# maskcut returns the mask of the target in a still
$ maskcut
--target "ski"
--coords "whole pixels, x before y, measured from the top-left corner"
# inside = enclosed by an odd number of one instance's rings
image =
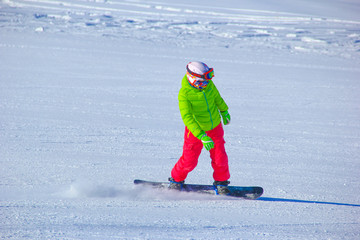
[[[259,198],[263,193],[263,188],[258,186],[228,186],[230,193],[228,196],[235,197],[252,200]],[[192,192],[217,195],[213,185],[193,184],[184,184],[183,187],[182,191],[188,192]],[[135,179],[133,183],[137,185],[148,186],[153,188],[162,189],[168,189],[169,183],[170,182],[158,182]]]

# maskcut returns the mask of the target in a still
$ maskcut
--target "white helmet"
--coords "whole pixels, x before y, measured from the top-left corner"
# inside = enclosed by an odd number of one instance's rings
[[[204,89],[208,84],[210,80],[214,77],[214,73],[213,68],[209,68],[205,63],[196,61],[197,62],[192,62],[188,63],[186,67],[187,71],[186,75],[189,82],[192,86],[198,89]]]

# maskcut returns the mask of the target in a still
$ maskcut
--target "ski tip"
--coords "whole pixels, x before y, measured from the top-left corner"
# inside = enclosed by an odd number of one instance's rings
[[[253,197],[253,200],[260,198],[263,194],[264,193],[264,189],[261,187],[256,187],[256,192]]]
[[[143,180],[135,179],[134,182],[134,184],[140,184],[144,181]]]

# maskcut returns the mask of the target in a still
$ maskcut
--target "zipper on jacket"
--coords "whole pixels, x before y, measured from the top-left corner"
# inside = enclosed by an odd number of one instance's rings
[[[209,113],[211,122],[211,131],[213,128],[213,122],[212,117],[209,106],[205,92],[202,90],[201,90],[203,94],[207,105],[207,109]]]

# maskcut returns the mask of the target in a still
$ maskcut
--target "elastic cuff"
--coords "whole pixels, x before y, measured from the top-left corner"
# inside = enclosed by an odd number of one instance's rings
[[[204,135],[206,135],[205,131],[202,131],[197,137],[200,141],[201,139]]]

